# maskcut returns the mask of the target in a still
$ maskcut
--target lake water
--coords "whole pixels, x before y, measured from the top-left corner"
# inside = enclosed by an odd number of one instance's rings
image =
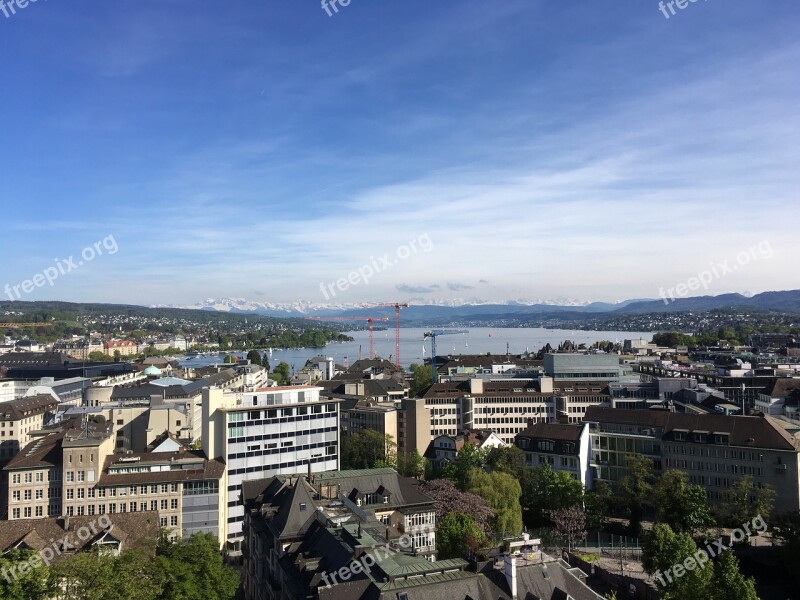
[[[626,339],[652,339],[652,332],[629,332],[568,330],[533,328],[478,328],[469,328],[467,333],[437,337],[437,354],[502,354],[506,352],[517,355],[528,350],[535,352],[548,343],[554,348],[566,340],[589,345],[597,341],[608,340],[621,343]],[[301,369],[309,359],[321,354],[333,357],[336,363],[343,364],[346,358],[351,364],[360,357],[369,358],[369,331],[346,332],[356,341],[341,343],[332,343],[323,349],[308,348],[279,350],[273,349],[269,364],[274,368],[281,360],[287,363],[295,370]],[[401,364],[406,367],[413,363],[422,363],[424,357],[429,359],[431,352],[431,339],[423,340],[423,333],[430,329],[420,328],[401,328]],[[395,354],[395,340],[394,329],[374,332],[374,350],[377,355],[388,359]],[[183,358],[180,365],[198,367],[222,361],[222,354]],[[235,353],[236,356],[244,357],[247,353]]]

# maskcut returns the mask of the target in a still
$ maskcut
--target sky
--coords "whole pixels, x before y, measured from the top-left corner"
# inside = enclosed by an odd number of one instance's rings
[[[797,223],[800,216],[800,4],[795,0],[709,0],[669,6],[650,0],[551,0],[455,1],[327,0],[327,11],[318,0],[205,1],[201,0],[44,0],[20,6],[5,0],[0,9],[0,200],[4,225],[0,279],[4,299],[191,305],[207,298],[239,297],[261,302],[293,302],[616,301],[631,298],[656,298],[666,290],[691,295],[799,289]]]

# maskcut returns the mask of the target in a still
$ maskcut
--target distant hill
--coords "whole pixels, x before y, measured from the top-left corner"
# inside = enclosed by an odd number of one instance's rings
[[[712,310],[731,309],[742,309],[760,312],[765,311],[775,311],[791,313],[800,313],[800,290],[766,292],[750,297],[739,294],[728,294],[677,299],[667,304],[662,300],[634,302],[613,312],[616,314],[635,314],[677,312],[704,312]]]

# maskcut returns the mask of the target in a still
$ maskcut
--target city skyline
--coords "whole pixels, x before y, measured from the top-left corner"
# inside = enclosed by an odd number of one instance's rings
[[[5,149],[0,194],[6,220],[2,286],[19,287],[14,299],[191,305],[210,297],[276,302],[353,303],[390,301],[537,300],[616,301],[647,297],[702,281],[688,296],[798,289],[793,260],[797,243],[787,223],[800,216],[797,138],[800,118],[796,104],[800,82],[791,76],[800,54],[795,32],[800,8],[784,0],[766,10],[755,2],[698,2],[667,16],[657,2],[572,6],[512,1],[499,6],[472,1],[441,5],[354,1],[330,11],[316,3],[252,4],[221,9],[219,3],[34,3],[0,17],[0,47],[4,56],[0,141]]]

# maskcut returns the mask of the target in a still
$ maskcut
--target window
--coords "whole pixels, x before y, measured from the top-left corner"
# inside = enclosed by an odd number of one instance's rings
[[[80,482],[84,482],[85,480],[85,472],[83,471],[78,471],[77,474],[77,481]]]
[[[74,490],[72,489],[67,489],[66,492],[66,499],[69,500],[73,500],[74,498]]]
[[[35,509],[35,516],[38,517],[43,517],[43,507],[39,506],[36,506]]]
[[[38,482],[43,482],[44,479],[43,474],[42,472],[37,472],[35,475],[35,481]]]
[[[160,525],[160,527],[166,527],[168,522],[167,518],[165,517],[161,517],[159,521]]]
[[[19,508],[14,508],[12,511],[12,518],[15,519],[19,519],[20,517],[20,512],[21,512]]]
[[[174,527],[177,527],[178,523],[178,517],[176,516],[171,516],[170,519],[170,525]]]
[[[161,492],[162,494],[166,494],[168,491],[168,485],[166,484],[162,484],[161,487]]]
[[[13,490],[12,497],[13,501],[16,502],[20,501],[20,492],[19,490],[15,490],[14,492]]]
[[[42,489],[39,489],[35,490],[35,499],[38,500],[44,499],[43,498],[43,491]]]
[[[177,510],[178,508],[178,500],[174,498],[170,500],[170,508],[173,510]]]
[[[161,500],[160,503],[160,510],[167,510],[167,500]]]
[[[153,511],[157,511],[158,509],[158,501],[154,500],[152,502],[151,500],[150,510]]]

